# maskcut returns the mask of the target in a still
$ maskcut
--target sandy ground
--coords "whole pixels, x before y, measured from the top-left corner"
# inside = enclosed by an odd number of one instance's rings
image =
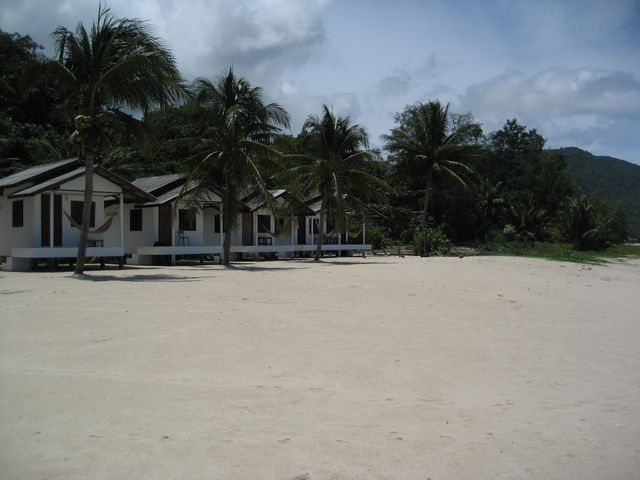
[[[72,279],[69,273],[0,273],[0,479],[429,479],[640,479],[640,261],[617,262],[603,267],[514,258],[426,258],[370,257],[313,262],[299,261],[244,263],[228,270],[218,266],[132,268],[91,272],[88,281]]]

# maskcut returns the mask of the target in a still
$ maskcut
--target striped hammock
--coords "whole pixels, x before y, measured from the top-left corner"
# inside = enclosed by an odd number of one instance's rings
[[[105,223],[96,229],[88,232],[90,234],[101,234],[107,231],[110,227],[113,221],[114,216],[110,216],[105,222]],[[63,209],[64,214],[70,222],[73,227],[79,230],[81,229],[81,225],[78,223]]]

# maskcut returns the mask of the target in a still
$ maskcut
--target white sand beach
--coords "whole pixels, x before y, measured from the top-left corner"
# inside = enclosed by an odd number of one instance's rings
[[[632,479],[640,476],[640,260],[625,260],[596,266],[502,257],[428,258],[371,257],[364,258],[240,263],[229,269],[219,266],[142,267],[88,272],[89,280],[74,280],[69,272],[0,272],[0,478],[5,479],[345,479]]]

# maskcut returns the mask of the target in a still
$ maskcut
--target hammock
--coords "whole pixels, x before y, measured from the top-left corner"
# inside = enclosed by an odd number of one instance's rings
[[[359,237],[362,233],[363,232],[363,228],[361,227],[359,231],[355,233],[350,232],[352,231],[347,231],[347,235],[348,234],[350,238],[355,238]]]
[[[89,234],[101,234],[107,231],[110,227],[113,221],[114,216],[110,216],[103,225],[98,228],[94,230],[88,231]],[[64,214],[70,222],[73,227],[79,230],[81,229],[81,225],[79,224],[63,209]]]

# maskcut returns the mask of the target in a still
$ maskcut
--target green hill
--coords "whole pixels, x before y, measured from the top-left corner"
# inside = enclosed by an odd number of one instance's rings
[[[623,160],[607,156],[596,156],[588,152],[575,147],[568,147],[550,151],[560,153],[565,157],[569,171],[575,182],[585,193],[604,199],[613,207],[619,207],[625,212],[629,227],[635,235],[640,235],[640,166]]]

